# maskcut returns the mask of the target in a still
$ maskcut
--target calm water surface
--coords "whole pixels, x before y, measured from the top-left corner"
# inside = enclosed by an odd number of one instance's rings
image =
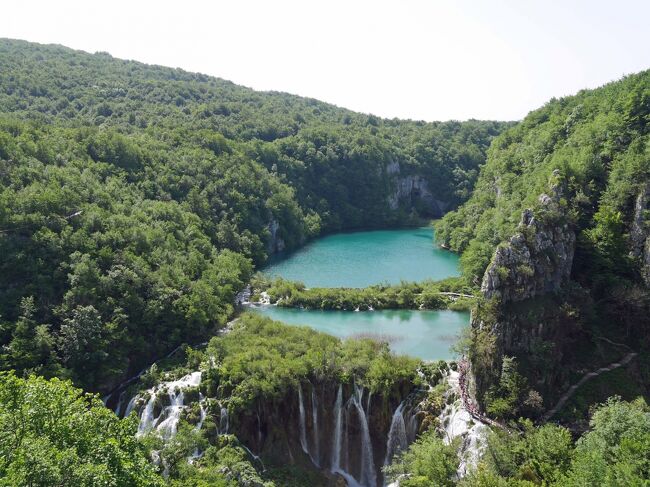
[[[453,355],[449,347],[455,342],[460,331],[469,321],[469,313],[444,310],[438,311],[392,310],[367,311],[363,312],[306,310],[273,306],[260,306],[251,308],[273,319],[293,325],[304,325],[340,338],[369,337],[388,342],[391,350],[396,353],[409,355],[427,360],[452,359]]]
[[[370,231],[337,234],[318,239],[299,250],[288,255],[276,257],[263,271],[268,274],[303,282],[308,287],[363,287],[383,283],[397,284],[402,280],[408,281],[437,280],[459,275],[457,255],[434,246],[432,227],[394,230]],[[304,325],[340,338],[369,337],[388,342],[392,351],[428,360],[452,359],[450,347],[455,341],[460,331],[469,321],[469,313],[449,311],[383,310],[368,312],[305,310],[272,306],[260,306],[252,309],[273,319],[293,325]]]
[[[433,229],[429,227],[419,228],[359,232],[335,234],[315,240],[299,250],[288,255],[276,257],[263,271],[268,274],[302,282],[308,287],[365,287],[375,284],[385,283],[396,284],[403,280],[411,281],[436,280],[459,275],[457,255],[433,245]]]

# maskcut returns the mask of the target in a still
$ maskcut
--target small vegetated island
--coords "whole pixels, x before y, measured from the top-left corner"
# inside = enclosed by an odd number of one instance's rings
[[[593,90],[550,101],[518,122],[477,121],[428,123],[375,117],[284,93],[254,91],[214,77],[51,46],[1,39],[0,52],[0,486],[422,486],[645,485],[650,477],[649,349],[650,345],[650,71],[635,74]],[[457,317],[434,328],[423,326],[438,316]],[[321,333],[309,313],[328,317]],[[363,331],[352,331],[360,316],[368,320]],[[288,326],[265,315],[312,326]],[[384,329],[381,318],[396,320]]]

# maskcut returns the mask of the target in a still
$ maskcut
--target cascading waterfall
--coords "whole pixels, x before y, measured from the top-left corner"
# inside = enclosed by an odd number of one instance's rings
[[[207,413],[207,412],[204,406],[204,400],[205,400],[204,396],[200,393],[199,394],[199,399],[200,417],[199,421],[196,426],[196,429],[199,430],[201,429],[206,417]]]
[[[148,391],[150,395],[141,415],[137,435],[140,436],[154,428],[162,434],[165,439],[172,437],[176,433],[181,413],[185,409],[184,400],[184,390],[189,387],[198,386],[201,379],[201,372],[197,371],[187,375],[176,381],[165,382],[156,387],[154,387]],[[154,417],[154,413],[155,405],[160,393],[166,389],[170,404],[162,409],[158,417]],[[129,414],[135,406],[136,398],[134,398],[128,403],[125,415]]]
[[[138,429],[137,435],[141,435],[152,428],[154,423],[154,419],[153,412],[156,399],[157,396],[155,391],[151,390],[150,397],[141,415],[140,421]]]
[[[299,413],[300,435],[300,441],[303,451],[309,455],[309,449],[307,443],[306,432],[306,428],[305,411],[303,398],[302,391],[302,387],[299,383],[298,389],[299,405]]]
[[[127,417],[133,410],[135,406],[138,396],[136,395],[132,397],[128,404],[123,417]]]
[[[124,399],[125,397],[126,391],[122,391],[119,396],[118,402],[114,412],[118,417],[122,408]]]
[[[405,403],[403,400],[396,409],[393,415],[387,441],[386,450],[386,455],[384,465],[389,465],[394,455],[404,450],[408,447],[408,440],[405,422],[403,412]]]
[[[321,457],[323,450],[322,441],[328,441],[319,435],[324,425],[320,423],[331,415],[322,416],[317,387],[310,383],[310,395],[306,399],[302,384],[298,387],[299,425],[299,440],[303,451],[309,456],[316,467],[329,463],[331,472],[341,475],[350,487],[378,487],[377,466],[374,461],[374,453],[370,431],[370,422],[373,400],[372,393],[354,383],[352,395],[345,401],[343,384],[338,384],[332,417],[333,427],[331,457],[329,462]],[[147,391],[146,401],[141,408],[137,396],[126,402],[127,396],[119,397],[118,412],[122,410],[127,417],[136,407],[140,409],[140,422],[137,435],[142,435],[151,430],[156,430],[167,440],[176,434],[181,415],[187,407],[185,395],[187,388],[200,385],[201,372],[194,372],[174,381],[160,383]],[[383,464],[387,466],[397,453],[404,450],[415,438],[418,422],[408,400],[403,400],[394,411],[386,441],[386,453]],[[218,434],[227,434],[229,430],[228,411],[224,404],[219,404]],[[202,429],[207,415],[207,400],[199,391],[198,398],[199,418],[195,429]],[[262,421],[257,410],[257,435],[258,445],[262,445]],[[191,462],[202,455],[197,449],[190,458]],[[254,461],[262,463],[260,458],[250,452]],[[160,411],[162,398],[165,405]],[[311,400],[311,406],[304,403]]]
[[[334,429],[331,468],[333,473],[339,472],[340,470],[341,449],[342,437],[342,386],[340,383],[337,394],[334,409]]]
[[[302,385],[299,384],[298,388],[299,408],[299,416],[300,436],[300,440],[301,446],[304,452],[309,456],[311,460],[314,465],[318,466],[318,463],[310,451],[308,441],[307,443],[306,422],[306,417],[303,397],[302,390]],[[313,412],[313,406],[312,408],[312,414]]]
[[[333,415],[334,424],[332,446],[331,471],[344,477],[349,487],[377,487],[378,481],[373,449],[369,426],[372,398],[370,394],[365,398],[365,389],[355,384],[353,393],[347,401],[343,402],[343,387],[339,385],[334,406]],[[417,431],[418,422],[415,413],[415,407],[409,407],[409,397],[399,404],[393,414],[386,443],[386,456],[384,460],[384,465],[388,465],[394,456],[400,451],[404,451],[415,438]],[[360,465],[353,468],[358,468],[358,477],[349,473],[353,467],[349,463],[348,449],[360,447],[359,455]],[[361,444],[357,446],[352,444],[353,439],[348,432],[348,428],[356,425],[358,420]]]
[[[416,414],[415,408],[411,408],[408,412],[409,413],[407,422],[406,423],[407,442],[409,444],[415,441],[418,431],[419,426],[418,421]],[[406,416],[406,410],[402,415]]]
[[[311,396],[312,404],[312,413],[313,433],[314,451],[314,455],[313,459],[316,466],[320,468],[320,441],[318,423],[318,415],[317,396],[315,392],[315,388],[312,384]]]
[[[362,406],[363,388],[359,387],[355,384],[355,392],[350,399],[351,403],[357,410],[362,433],[362,455],[361,472],[360,477],[362,485],[369,487],[376,487],[377,483],[375,467],[367,417]]]
[[[184,395],[182,391],[173,390],[169,390],[168,395],[170,402],[170,406],[169,406],[163,410],[167,417],[157,425],[157,430],[162,433],[164,438],[168,439],[174,436],[177,432],[177,428],[181,413],[184,408]]]
[[[452,404],[448,404],[443,410],[440,416],[440,423],[444,431],[445,436],[443,439],[448,445],[455,437],[462,437],[462,442],[459,451],[460,462],[457,472],[458,477],[461,478],[467,474],[469,470],[474,469],[478,463],[486,444],[485,437],[488,431],[488,427],[474,418],[464,406],[462,400],[458,399]],[[452,391],[455,391],[458,396],[460,396],[459,375],[457,371],[449,371],[446,379]]]
[[[220,416],[219,433],[222,434],[226,434],[228,433],[229,425],[229,420],[227,408],[222,406],[220,409]]]
[[[349,429],[351,422],[350,416],[351,410],[349,400],[344,409],[344,430],[342,448],[342,460],[345,464],[340,466],[343,468],[341,469],[346,471],[350,469],[350,436]]]

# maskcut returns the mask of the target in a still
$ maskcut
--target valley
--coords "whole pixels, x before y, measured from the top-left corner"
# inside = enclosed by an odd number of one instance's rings
[[[645,485],[650,477],[650,290],[650,70],[632,74],[598,88],[550,100],[517,122],[479,120],[432,122],[383,118],[288,93],[256,91],[216,77],[49,45],[0,38],[0,486],[251,487],[492,487]]]

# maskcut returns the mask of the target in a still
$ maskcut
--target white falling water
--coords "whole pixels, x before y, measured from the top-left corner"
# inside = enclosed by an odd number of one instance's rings
[[[204,400],[205,400],[204,396],[200,393],[199,394],[199,399],[200,417],[199,421],[196,426],[196,429],[199,430],[201,429],[204,422],[206,418],[207,412],[204,406]]]
[[[168,390],[168,396],[171,404],[162,410],[161,415],[157,420],[158,424],[156,429],[161,432],[164,438],[168,439],[174,436],[177,432],[177,428],[181,413],[184,408],[184,395],[182,390]],[[162,417],[163,413],[167,416],[160,422],[160,417]]]
[[[375,467],[367,417],[362,405],[363,389],[355,385],[355,392],[350,399],[351,404],[356,408],[358,415],[362,433],[362,442],[361,449],[362,459],[361,466],[360,483],[366,487],[376,487],[377,483]]]
[[[119,416],[119,414],[122,408],[124,399],[125,397],[126,391],[122,391],[119,396],[118,402],[114,411],[117,416]]]
[[[303,398],[302,391],[302,387],[299,383],[298,389],[299,405],[299,415],[300,437],[300,441],[303,451],[309,455],[309,449],[307,443],[306,432],[306,428],[305,411]]]
[[[156,392],[152,389],[150,392],[150,398],[145,407],[141,415],[137,435],[141,435],[148,431],[152,429],[154,422],[154,418],[153,414],[155,402],[157,397]]]
[[[181,413],[186,406],[184,404],[184,395],[183,391],[189,387],[194,387],[199,385],[201,378],[201,372],[197,371],[187,375],[176,381],[164,382],[157,386],[155,386],[148,391],[150,396],[141,414],[137,435],[141,435],[155,428],[158,431],[167,439],[172,437],[176,433]],[[154,417],[154,408],[159,395],[166,389],[170,404],[162,409],[158,417]],[[135,397],[127,404],[127,410],[125,414],[128,415],[135,406]]]
[[[136,395],[134,396],[133,396],[127,405],[127,407],[125,411],[124,416],[125,417],[129,416],[129,415],[133,410],[135,406],[138,396]]]
[[[229,425],[229,420],[227,408],[222,406],[220,410],[220,418],[219,433],[222,434],[226,434],[228,433]]]
[[[415,408],[411,408],[411,409],[407,411],[403,411],[403,416],[407,416],[408,412],[408,418],[406,421],[406,426],[407,440],[408,444],[414,442],[417,436],[419,426]]]
[[[372,392],[369,392],[367,401],[366,408],[365,413],[366,411],[366,416],[369,416],[370,406],[371,406]]]
[[[340,472],[341,447],[342,439],[342,386],[340,383],[337,394],[334,409],[334,429],[332,453],[331,468],[332,472],[336,473]]]
[[[312,414],[313,432],[314,454],[313,459],[316,466],[320,468],[320,442],[318,422],[318,408],[317,397],[314,386],[312,386],[311,396],[312,402]]]
[[[484,424],[473,418],[459,399],[452,404],[448,404],[443,410],[440,416],[440,423],[444,431],[444,436],[443,440],[448,444],[456,438],[461,436],[462,440],[459,450],[460,463],[457,472],[458,477],[462,478],[471,470],[475,468],[486,445],[486,435],[489,428]],[[458,372],[450,371],[447,377],[447,381],[450,386],[451,390],[460,395],[460,389],[458,383]]]
[[[405,422],[403,412],[405,403],[402,401],[396,409],[393,415],[387,441],[386,450],[386,455],[384,465],[389,465],[394,456],[408,447],[408,440]]]

